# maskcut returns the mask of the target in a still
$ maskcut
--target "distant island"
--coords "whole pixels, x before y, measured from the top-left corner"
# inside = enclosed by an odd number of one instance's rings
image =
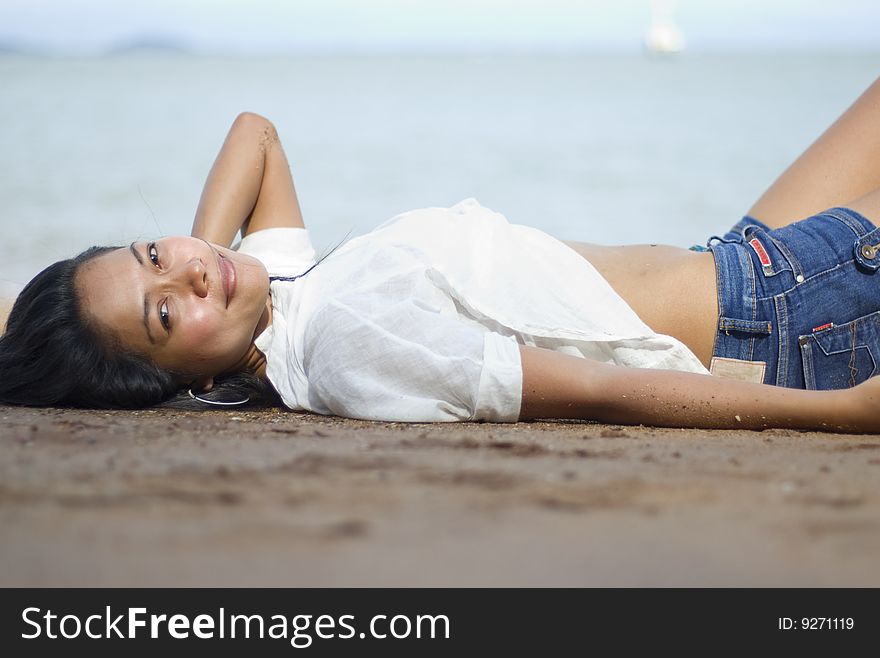
[[[116,43],[106,48],[85,50],[80,48],[72,48],[61,45],[51,45],[0,38],[0,56],[43,56],[47,57],[60,56],[111,56],[142,53],[151,54],[190,54],[194,52],[193,48],[184,40],[176,37],[163,35],[147,35],[130,38]]]
[[[0,39],[0,56],[7,55],[41,55],[45,54],[45,49],[42,49],[34,45],[18,41]]]
[[[103,54],[112,55],[146,53],[188,54],[192,52],[191,46],[181,39],[172,36],[156,35],[149,35],[132,38],[118,43],[105,50]]]

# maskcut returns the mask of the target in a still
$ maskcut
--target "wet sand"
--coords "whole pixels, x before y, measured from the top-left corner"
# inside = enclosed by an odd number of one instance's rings
[[[274,410],[254,412],[104,412],[0,407],[0,586],[880,586],[880,437],[787,431],[709,431],[620,426],[571,421],[522,423],[517,425],[370,423]]]

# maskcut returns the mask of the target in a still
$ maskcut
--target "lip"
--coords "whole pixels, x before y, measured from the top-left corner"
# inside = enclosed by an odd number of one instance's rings
[[[236,289],[237,273],[233,263],[222,255],[218,253],[218,259],[222,285],[226,298],[226,307],[228,308],[230,302],[234,295]]]

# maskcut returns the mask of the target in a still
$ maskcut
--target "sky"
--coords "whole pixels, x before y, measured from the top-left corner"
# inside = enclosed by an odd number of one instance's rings
[[[59,54],[97,54],[138,39],[163,39],[184,44],[195,52],[268,53],[356,51],[469,50],[640,50],[651,18],[651,0],[0,0],[0,45],[19,44],[39,47]],[[683,34],[688,50],[880,50],[880,0],[665,0],[674,3],[673,18]]]

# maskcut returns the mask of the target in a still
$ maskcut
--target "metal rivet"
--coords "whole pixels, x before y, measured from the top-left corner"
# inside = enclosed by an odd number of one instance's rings
[[[863,245],[861,248],[861,254],[866,258],[870,259],[874,258],[876,252],[874,247],[867,245]]]
[[[799,283],[803,283],[804,281],[805,280],[803,275],[802,274],[798,274],[796,277],[796,281]]]
[[[802,346],[807,344],[809,340],[807,336],[800,336],[798,340],[799,344]]]

